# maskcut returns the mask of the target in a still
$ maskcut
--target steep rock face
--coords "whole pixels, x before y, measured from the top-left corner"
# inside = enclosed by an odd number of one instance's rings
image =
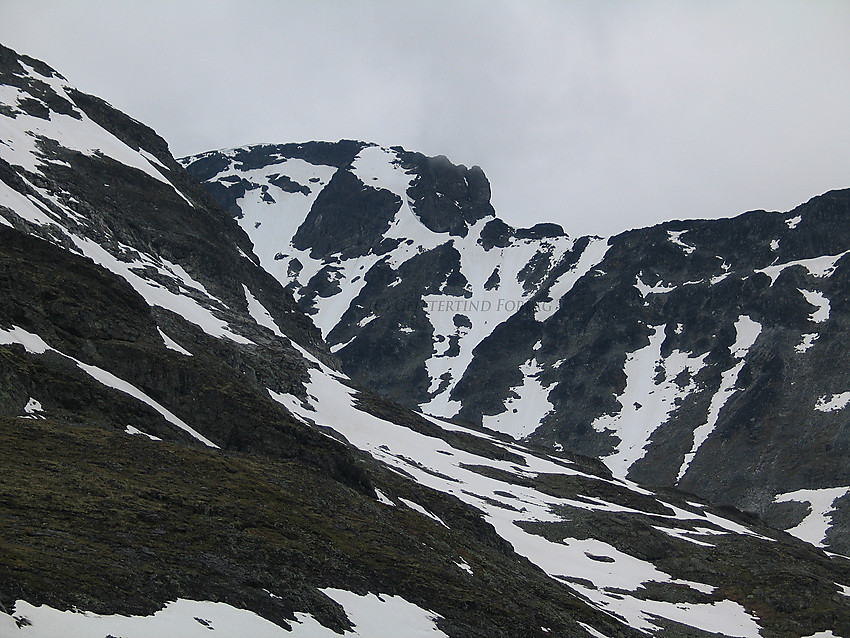
[[[288,288],[318,325],[349,375],[412,408],[602,458],[615,473],[658,486],[677,486],[710,499],[762,514],[788,530],[824,515],[832,527],[817,539],[840,551],[850,551],[846,521],[850,508],[847,435],[842,425],[847,393],[846,349],[841,340],[845,319],[848,196],[844,190],[828,193],[788,213],[751,212],[732,219],[672,222],[607,238],[570,238],[553,223],[515,230],[495,216],[487,201],[489,189],[481,172],[406,151],[344,141],[326,162],[327,143],[255,147],[203,154],[181,161],[215,193],[224,183],[240,183],[240,196],[226,201],[252,239],[262,264]],[[360,206],[370,198],[388,202],[367,212]],[[368,239],[358,230],[361,217],[370,218]],[[341,203],[332,220],[327,193]],[[315,233],[316,216],[334,233]],[[242,167],[245,154],[252,157],[251,169]]]

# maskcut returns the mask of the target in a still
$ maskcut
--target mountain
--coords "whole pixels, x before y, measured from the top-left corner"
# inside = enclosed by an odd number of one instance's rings
[[[349,307],[320,306],[335,295],[309,295],[280,274],[297,264],[270,256],[262,239],[338,265],[323,272],[304,256],[301,271],[350,293],[351,269],[363,265],[364,291],[380,273],[360,242],[381,232],[384,255],[419,257],[390,290],[425,283],[440,302],[462,287],[450,248],[422,248],[397,228],[397,238],[382,230],[396,221],[394,192],[358,185],[343,171],[335,187],[300,220],[278,219],[279,230],[298,221],[289,238],[245,232],[274,219],[245,221],[214,186],[211,195],[171,157],[166,143],[148,127],[74,88],[49,66],[0,46],[0,458],[0,636],[179,636],[329,636],[575,637],[686,636],[833,636],[850,634],[850,560],[776,529],[753,516],[671,489],[648,489],[613,473],[597,459],[516,441],[503,433],[441,419],[395,401],[385,386],[346,376],[344,350],[329,334]],[[503,267],[507,283],[518,276],[540,295],[544,281],[575,268],[589,270],[601,242],[570,239],[552,225],[517,231],[495,221],[481,171],[463,168],[461,184],[448,162],[405,153],[409,165],[431,166],[420,199],[433,203],[429,232],[479,240],[484,227],[494,250],[523,244],[527,258]],[[349,155],[402,153],[346,142],[289,147],[328,168]],[[265,195],[284,203],[283,192],[307,197],[332,186],[334,175],[289,176],[275,168],[277,186]],[[471,352],[458,332],[445,351]],[[339,216],[348,212],[358,223],[345,225]],[[453,210],[442,210],[450,193]]]
[[[412,409],[501,432],[557,450],[568,449],[602,459],[615,475],[655,487],[674,487],[755,514],[814,543],[850,554],[850,432],[845,428],[850,397],[850,351],[846,339],[850,238],[850,190],[829,192],[787,213],[754,211],[730,219],[669,222],[608,238],[568,236],[554,223],[516,230],[498,218],[489,203],[489,186],[481,170],[397,149],[344,140],[338,143],[265,145],[209,152],[181,160],[250,235],[261,264],[291,292],[301,308],[312,317],[349,376]]]

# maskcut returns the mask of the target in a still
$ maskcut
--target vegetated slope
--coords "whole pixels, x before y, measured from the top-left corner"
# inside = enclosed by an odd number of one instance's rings
[[[651,485],[683,488],[715,502],[754,512],[809,541],[850,553],[850,440],[845,425],[850,389],[846,340],[850,191],[829,192],[787,213],[752,212],[726,220],[670,222],[608,238],[570,238],[555,224],[515,230],[497,218],[488,202],[489,188],[480,170],[451,165],[448,161],[355,141],[255,146],[207,153],[181,160],[231,212],[255,243],[262,265],[287,287],[320,328],[349,375],[412,408],[602,458],[613,472]]]
[[[0,48],[0,290],[0,452],[4,469],[0,481],[0,626],[4,635],[47,636],[55,626],[85,635],[140,633],[203,635],[210,629],[272,636],[375,635],[377,621],[383,634],[469,636],[800,635],[850,631],[849,562],[731,511],[719,511],[678,493],[656,494],[610,475],[603,465],[585,458],[540,453],[505,438],[426,417],[357,386],[339,372],[317,333],[276,279],[262,269],[245,234],[172,160],[162,139],[96,98],[80,94],[44,64]]]

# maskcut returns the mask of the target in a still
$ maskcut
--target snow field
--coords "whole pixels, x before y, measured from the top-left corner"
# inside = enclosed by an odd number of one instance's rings
[[[554,315],[559,307],[561,298],[569,292],[578,281],[604,260],[609,248],[609,240],[602,238],[592,238],[574,266],[568,271],[561,275],[549,288],[548,295],[552,301],[547,304],[538,303],[535,309],[535,321],[542,322]]]
[[[471,432],[522,456],[526,466],[480,457],[436,439],[383,420],[357,409],[357,393],[343,383],[343,378],[319,363],[311,371],[307,390],[309,406],[294,397],[269,391],[269,395],[305,421],[333,428],[355,446],[369,452],[377,459],[414,477],[417,482],[452,495],[480,509],[502,537],[509,541],[517,552],[533,561],[553,577],[563,580],[597,606],[632,626],[648,632],[656,630],[655,617],[662,617],[733,636],[754,637],[759,635],[758,623],[739,605],[730,601],[699,604],[681,604],[641,599],[623,592],[638,592],[644,583],[651,581],[670,583],[705,593],[713,591],[710,585],[675,579],[648,562],[635,558],[602,541],[569,539],[554,542],[523,530],[516,521],[562,521],[556,512],[559,506],[605,511],[643,512],[595,498],[572,499],[551,497],[534,489],[490,478],[472,470],[469,466],[484,465],[517,475],[531,477],[544,473],[586,476],[563,461],[534,455],[515,445],[501,443],[492,437]],[[745,527],[706,512],[697,513],[664,503],[673,513],[662,517],[672,521],[700,522],[700,526],[692,530],[670,530],[676,533],[696,536],[731,532],[754,534]],[[570,578],[588,579],[594,587],[576,584]],[[614,481],[632,488],[632,483]],[[447,429],[465,430],[458,425]],[[378,499],[391,500],[383,493]],[[432,417],[434,423],[446,425]],[[427,510],[423,515],[434,518]],[[649,495],[647,490],[636,490]]]
[[[850,403],[850,392],[842,392],[844,393],[829,395],[830,396],[825,395],[819,398],[814,407],[815,410],[822,412],[832,412],[845,409]]]

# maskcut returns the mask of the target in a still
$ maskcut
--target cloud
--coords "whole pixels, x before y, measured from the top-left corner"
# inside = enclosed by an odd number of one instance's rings
[[[387,1],[254,1],[32,2],[0,2],[0,37],[6,44],[50,63],[75,83],[158,129],[177,155],[246,143],[356,138],[448,156],[457,163],[482,165],[493,184],[494,205],[514,225],[556,219],[572,234],[611,233],[672,218],[730,215],[752,208],[787,209],[829,188],[850,186],[850,128],[845,125],[850,106],[850,4],[812,1],[680,3],[661,2]]]

